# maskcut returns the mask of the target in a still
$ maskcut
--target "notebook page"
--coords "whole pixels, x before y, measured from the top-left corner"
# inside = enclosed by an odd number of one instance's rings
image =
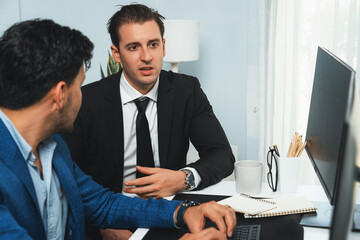
[[[224,205],[228,205],[232,208],[237,212],[244,213],[251,215],[252,215],[266,211],[273,209],[277,207],[276,203],[261,199],[256,199],[251,197],[251,196],[243,194],[239,194],[222,200],[218,202],[219,204]]]

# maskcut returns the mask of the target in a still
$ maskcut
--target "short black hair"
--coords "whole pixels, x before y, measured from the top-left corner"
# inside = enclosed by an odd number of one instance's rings
[[[46,20],[35,19],[17,23],[10,27],[3,35],[0,39],[0,106],[10,109],[15,110],[21,109],[32,105],[41,100],[50,90],[54,86],[60,81],[64,81],[67,85],[71,85],[84,63],[86,71],[90,66],[94,45],[90,40],[79,31],[58,24],[50,20]]]
[[[143,23],[147,21],[155,20],[158,25],[160,30],[161,36],[163,39],[165,28],[164,30],[164,25],[163,20],[166,19],[155,10],[144,5],[140,4],[131,4],[129,5],[122,6],[120,10],[115,13],[109,20],[107,25],[108,27],[108,31],[111,37],[111,40],[114,46],[118,46],[120,39],[119,33],[119,29],[122,25],[132,23]]]

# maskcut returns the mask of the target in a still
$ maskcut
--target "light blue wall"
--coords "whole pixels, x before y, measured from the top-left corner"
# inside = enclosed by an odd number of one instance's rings
[[[238,159],[256,159],[258,152],[258,117],[253,109],[258,103],[257,89],[258,83],[257,73],[258,61],[258,28],[257,21],[258,17],[257,0],[209,0],[205,1],[193,0],[170,1],[166,0],[148,0],[139,2],[158,10],[162,15],[169,19],[191,19],[200,21],[200,58],[197,62],[182,63],[179,68],[180,72],[198,77],[204,90],[213,106],[215,112],[223,126],[231,144],[238,146]],[[80,30],[94,42],[95,46],[92,68],[87,72],[86,84],[98,80],[100,76],[99,65],[106,66],[107,52],[111,43],[106,30],[106,22],[118,8],[117,5],[129,4],[134,1],[121,1],[109,0],[103,1],[89,0],[0,0],[0,34],[13,23],[17,21],[35,18],[50,18],[57,22]],[[164,63],[164,69],[169,69],[169,65]]]
[[[19,4],[18,0],[1,0],[0,3],[0,35],[2,35],[3,31],[15,22],[19,21],[20,18],[19,13]]]

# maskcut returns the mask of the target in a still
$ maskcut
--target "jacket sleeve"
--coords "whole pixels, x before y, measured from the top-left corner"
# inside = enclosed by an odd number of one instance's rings
[[[162,199],[156,200],[151,198],[146,200],[135,197],[133,198],[125,196],[119,193],[114,193],[102,187],[81,171],[81,169],[74,163],[73,171],[84,206],[85,216],[86,220],[92,225],[101,227],[102,228],[130,228],[139,227],[143,228],[160,227],[169,228],[174,227],[174,213],[177,207],[181,203],[178,201],[170,201]]]
[[[28,234],[26,230],[19,225],[13,217],[7,207],[0,202],[0,239],[21,239],[28,240],[32,239]]]
[[[232,153],[230,145],[223,129],[220,123],[216,117],[210,104],[205,94],[200,87],[199,81],[195,78],[194,91],[194,109],[193,116],[191,122],[189,136],[190,134],[190,139],[199,154],[200,159],[197,161],[187,166],[195,168],[201,177],[202,180],[197,189],[201,189],[218,182],[229,175],[233,172],[235,159]]]

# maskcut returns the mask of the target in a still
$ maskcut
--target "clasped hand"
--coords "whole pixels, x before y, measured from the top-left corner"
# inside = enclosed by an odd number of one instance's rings
[[[157,198],[161,198],[176,194],[176,193],[185,189],[185,173],[181,171],[169,170],[170,169],[158,168],[144,167],[136,166],[137,171],[142,173],[148,175],[148,176],[132,180],[126,181],[125,184],[124,192],[128,193],[132,193],[136,194],[145,199],[150,197]]]

